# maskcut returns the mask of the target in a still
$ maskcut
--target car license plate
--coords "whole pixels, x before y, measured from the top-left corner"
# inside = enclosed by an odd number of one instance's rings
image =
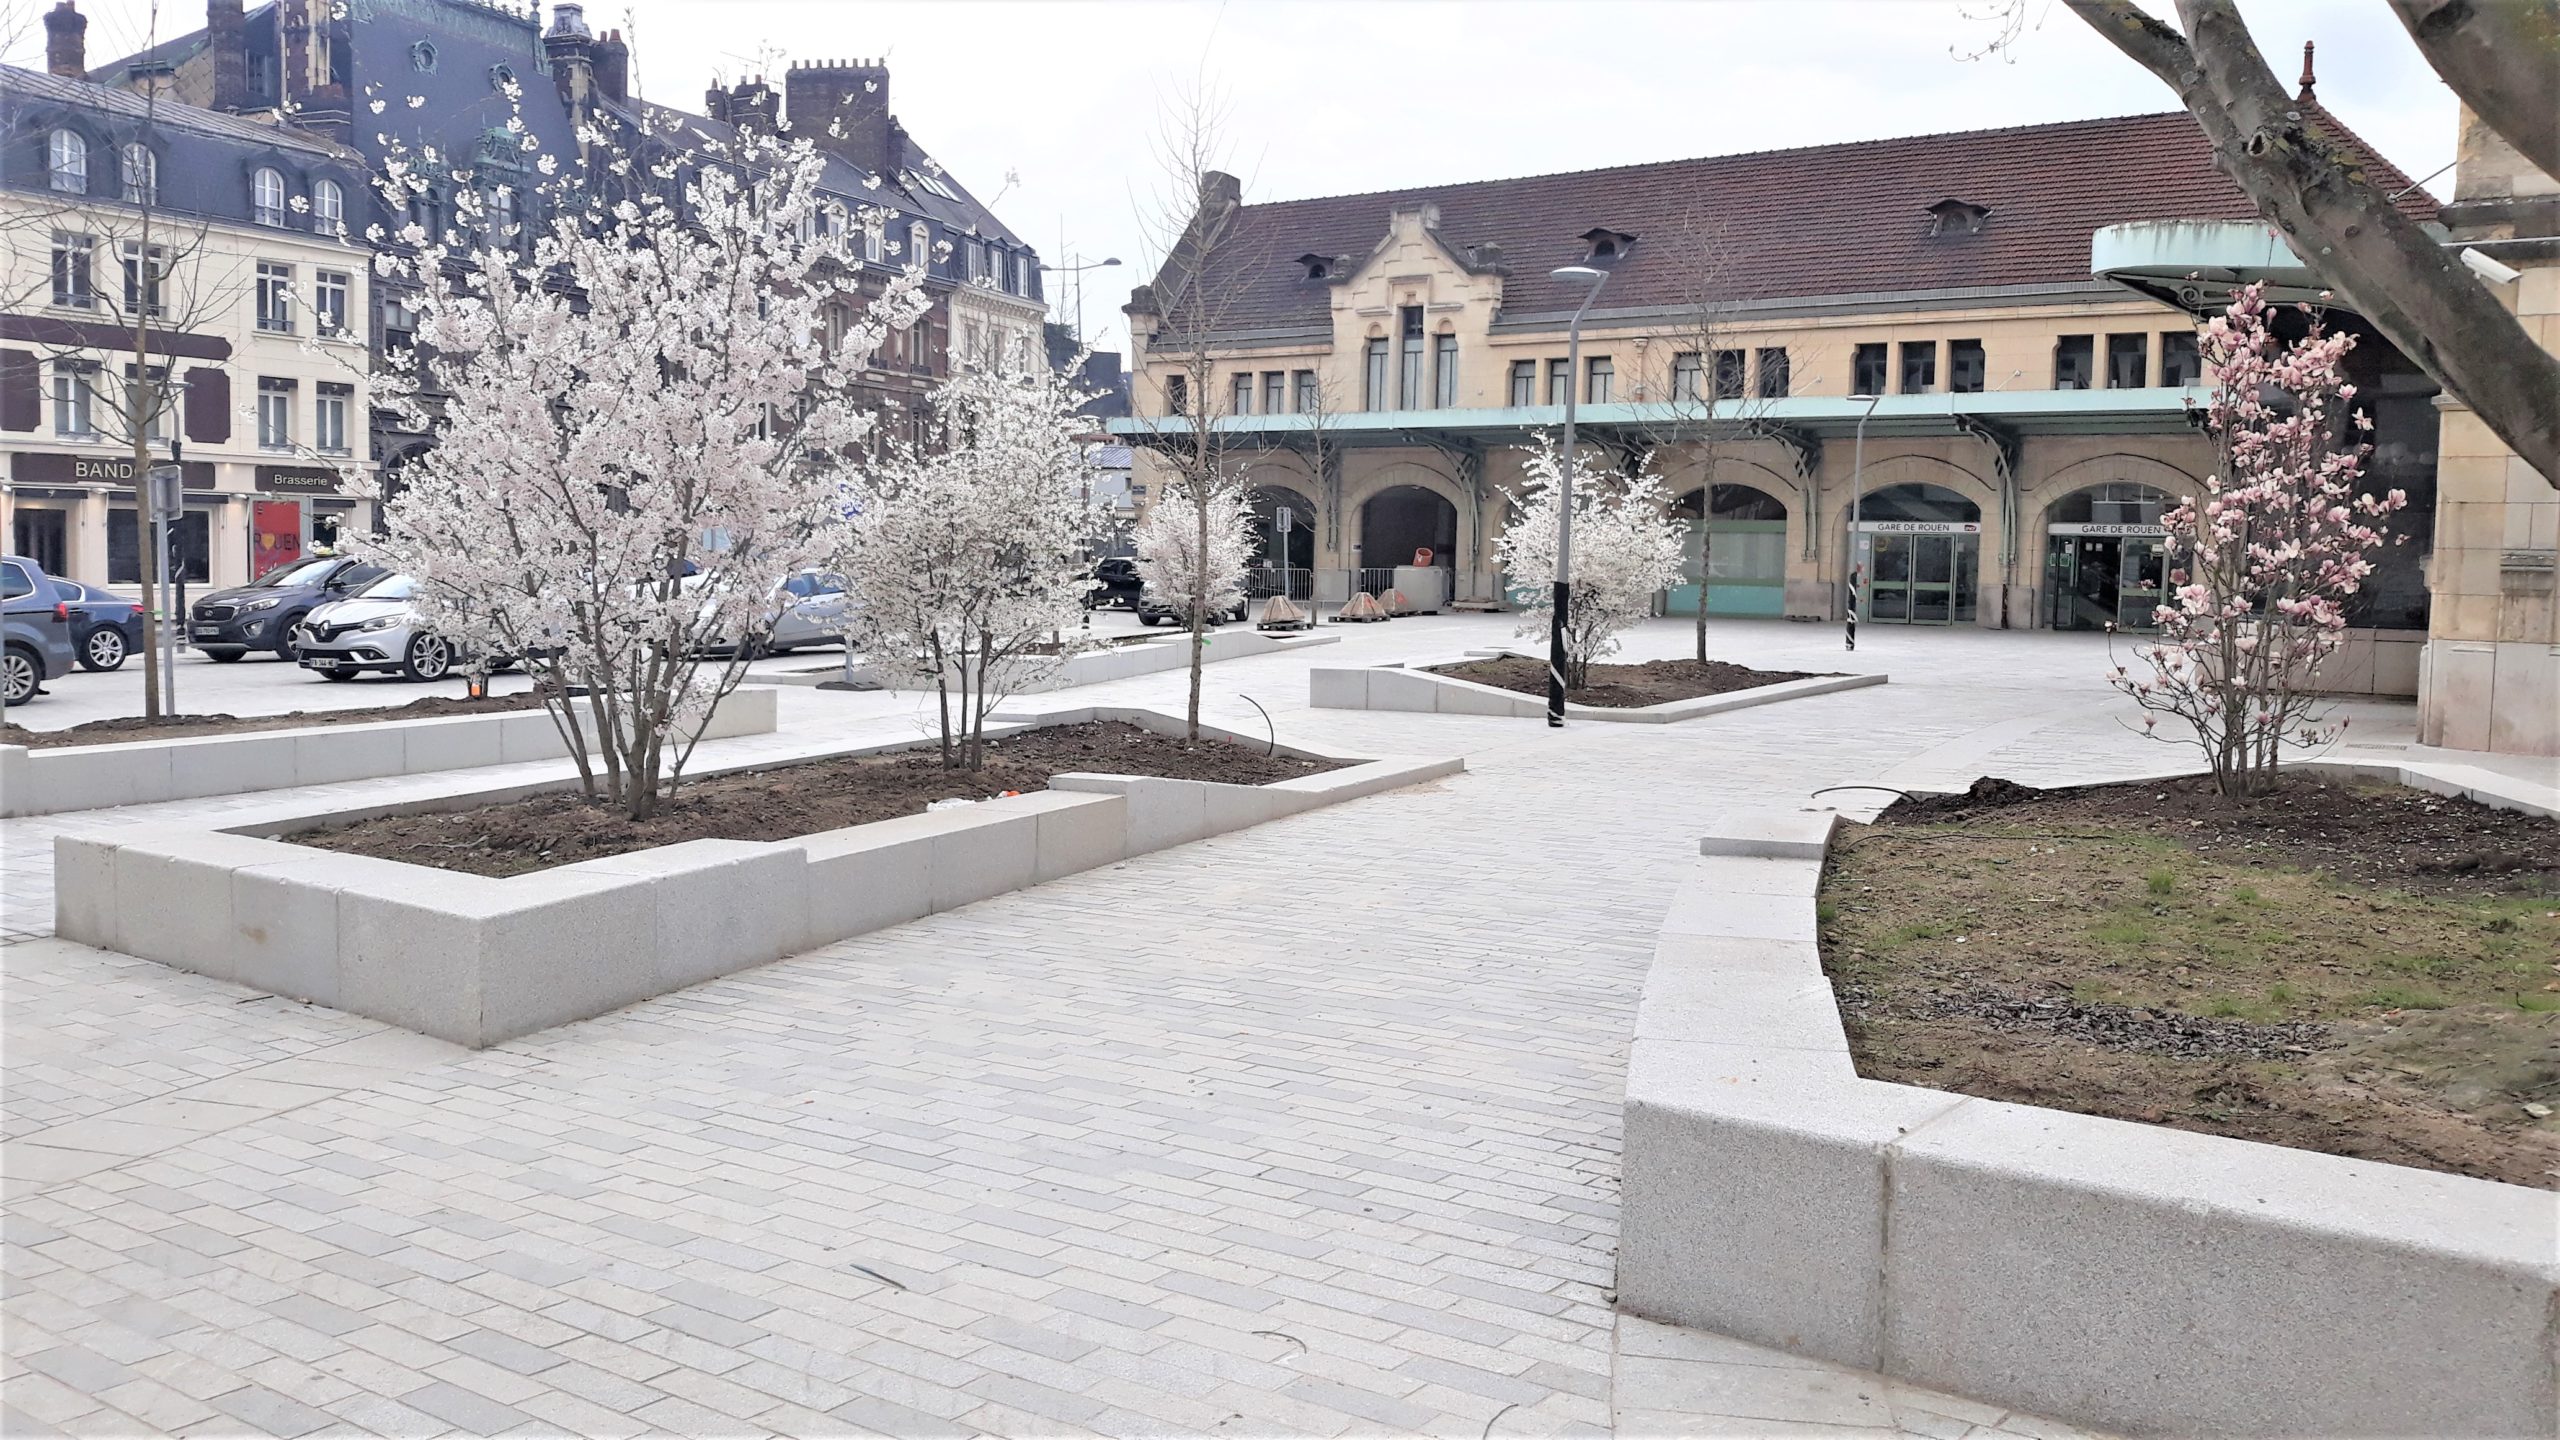
[[[220,627],[216,625],[199,625],[194,628],[194,635],[198,638],[211,638],[218,637],[220,633]]]

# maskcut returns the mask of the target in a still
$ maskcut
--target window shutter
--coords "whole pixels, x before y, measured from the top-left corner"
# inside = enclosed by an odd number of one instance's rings
[[[35,352],[13,349],[0,350],[0,430],[34,431],[42,421],[42,370],[40,358]]]
[[[186,437],[190,442],[212,444],[226,443],[231,436],[230,387],[227,372],[215,367],[191,367],[187,374],[183,418]]]

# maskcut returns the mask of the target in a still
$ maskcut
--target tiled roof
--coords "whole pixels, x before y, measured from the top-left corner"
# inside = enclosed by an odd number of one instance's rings
[[[1308,280],[1294,258],[1308,253],[1365,259],[1386,233],[1391,209],[1436,205],[1441,239],[1460,255],[1487,241],[1502,246],[1508,316],[1569,311],[1580,297],[1547,272],[1586,257],[1581,234],[1598,226],[1638,237],[1605,291],[1602,311],[1778,299],[2089,282],[2090,237],[2102,225],[2149,219],[2251,219],[2258,213],[2236,184],[2220,172],[2194,119],[2182,111],[1700,158],[1560,174],[1241,206],[1235,243],[1220,250],[1246,273],[1236,301],[1221,305],[1229,331],[1322,328],[1329,310],[1329,282]],[[1989,210],[1978,233],[1931,234],[1929,207],[1951,198]],[[2391,191],[2409,188],[2408,178],[2323,111],[2314,111]],[[2400,207],[2417,218],[2432,218],[2436,202],[2414,189]],[[1714,254],[1713,294],[1702,295],[1700,251]]]

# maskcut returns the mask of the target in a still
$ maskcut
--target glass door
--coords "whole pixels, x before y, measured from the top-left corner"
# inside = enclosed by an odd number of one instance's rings
[[[1866,618],[1877,623],[1907,623],[1911,618],[1913,561],[1912,536],[1888,533],[1872,535],[1872,571],[1866,608]]]
[[[1952,619],[1954,578],[1954,536],[1926,534],[1912,537],[1914,558],[1909,616],[1912,623],[1947,624]]]
[[[2118,629],[2147,632],[2156,629],[2155,612],[2164,599],[2164,558],[2159,540],[2128,538],[2120,543],[2116,616]]]

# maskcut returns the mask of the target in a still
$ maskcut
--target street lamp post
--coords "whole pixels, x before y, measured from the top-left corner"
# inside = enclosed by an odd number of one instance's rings
[[[1074,285],[1075,337],[1079,346],[1083,345],[1081,295],[1081,273],[1088,270],[1119,266],[1123,262],[1117,257],[1110,257],[1097,262],[1059,265],[1043,264],[1039,267],[1043,272],[1076,275]]]
[[[1577,403],[1580,384],[1579,330],[1585,315],[1607,281],[1608,271],[1585,265],[1568,265],[1551,270],[1552,279],[1588,287],[1569,324],[1565,408],[1559,482],[1558,529],[1551,617],[1548,723],[1551,728],[1563,727],[1566,709],[1566,627],[1571,595],[1571,526],[1574,497]]]
[[[1858,422],[1853,450],[1852,511],[1847,542],[1849,568],[1846,625],[1846,650],[1855,651],[1862,592],[1863,566],[1859,556],[1862,497],[1863,441],[1865,427],[1882,395],[1853,395],[1847,398],[1867,402]]]

